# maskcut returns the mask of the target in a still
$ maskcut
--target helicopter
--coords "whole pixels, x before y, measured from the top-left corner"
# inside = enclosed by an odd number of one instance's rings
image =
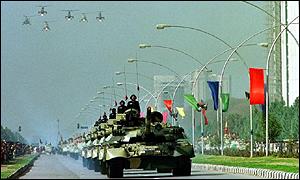
[[[44,26],[42,30],[45,31],[50,31],[50,27],[49,26],[48,21],[44,21]]]
[[[31,25],[30,20],[30,18],[28,17],[33,17],[35,16],[28,16],[24,15],[25,19],[23,23],[21,24],[26,25]]]
[[[86,13],[82,13],[82,18],[78,21],[81,22],[88,22],[88,20],[86,16]]]
[[[102,22],[105,18],[105,17],[101,15],[101,12],[103,11],[99,11],[99,16],[96,17],[96,20],[99,20],[97,21]]]
[[[68,13],[66,17],[65,15],[65,19],[69,21],[73,19],[75,17],[71,15],[71,12],[74,11],[80,11],[78,10],[61,10],[64,11],[68,11]]]
[[[39,15],[42,16],[46,15],[47,13],[48,12],[43,9],[48,6],[38,6],[36,7],[41,7],[41,10],[39,11],[38,12]]]

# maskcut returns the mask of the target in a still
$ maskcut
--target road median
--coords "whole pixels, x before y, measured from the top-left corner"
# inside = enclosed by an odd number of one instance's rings
[[[27,154],[29,155],[20,156],[9,162],[7,164],[1,165],[1,179],[15,179],[22,175],[29,170],[29,169],[33,164],[35,160],[39,157],[39,154]]]
[[[282,179],[286,178],[291,179],[299,179],[299,159],[291,158],[262,157],[247,158],[243,157],[218,156],[209,155],[197,155],[193,160],[193,168],[200,169],[206,171],[217,171],[233,173],[241,174],[245,174],[262,177],[263,178],[273,178]]]

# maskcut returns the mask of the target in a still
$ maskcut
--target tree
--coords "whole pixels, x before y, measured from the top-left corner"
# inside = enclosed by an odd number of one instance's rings
[[[293,139],[299,139],[299,95],[295,100],[293,104],[290,108],[291,118],[291,130],[292,134],[291,135]]]
[[[268,131],[269,139],[272,143],[273,142],[279,138],[283,130],[281,120],[286,118],[286,112],[285,114],[286,109],[284,106],[284,102],[280,101],[276,101],[272,103],[269,109],[268,126]],[[256,109],[255,113],[255,117],[258,117],[258,131],[256,134],[258,142],[259,141],[263,141],[265,137],[266,127],[265,128],[266,124],[265,116],[262,112],[258,112]]]

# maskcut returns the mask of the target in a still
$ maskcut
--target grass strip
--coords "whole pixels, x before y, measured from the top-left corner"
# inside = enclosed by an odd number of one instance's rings
[[[247,157],[238,157],[226,156],[204,155],[198,155],[192,159],[193,164],[194,163],[203,164],[209,164],[220,165],[231,166],[240,167],[257,168],[275,170],[280,171],[296,173],[299,173],[299,159],[295,158],[279,158],[270,156],[268,157],[255,157],[251,158]]]
[[[38,155],[23,155],[25,156],[18,157],[3,165],[1,165],[1,179],[6,179],[14,173],[19,169],[26,165],[30,163],[32,159],[33,159]]]

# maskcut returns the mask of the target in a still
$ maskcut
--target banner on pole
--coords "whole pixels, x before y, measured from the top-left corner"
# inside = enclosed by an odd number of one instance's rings
[[[264,104],[265,97],[264,92],[264,74],[263,69],[255,68],[249,68],[250,78],[250,103],[251,105],[258,104]]]
[[[219,81],[207,81],[208,84],[211,91],[212,99],[213,97],[214,106],[214,110],[217,110],[218,108],[218,97],[219,85]]]
[[[223,93],[221,94],[223,109],[222,107],[222,112],[227,112],[229,107],[229,93]]]

